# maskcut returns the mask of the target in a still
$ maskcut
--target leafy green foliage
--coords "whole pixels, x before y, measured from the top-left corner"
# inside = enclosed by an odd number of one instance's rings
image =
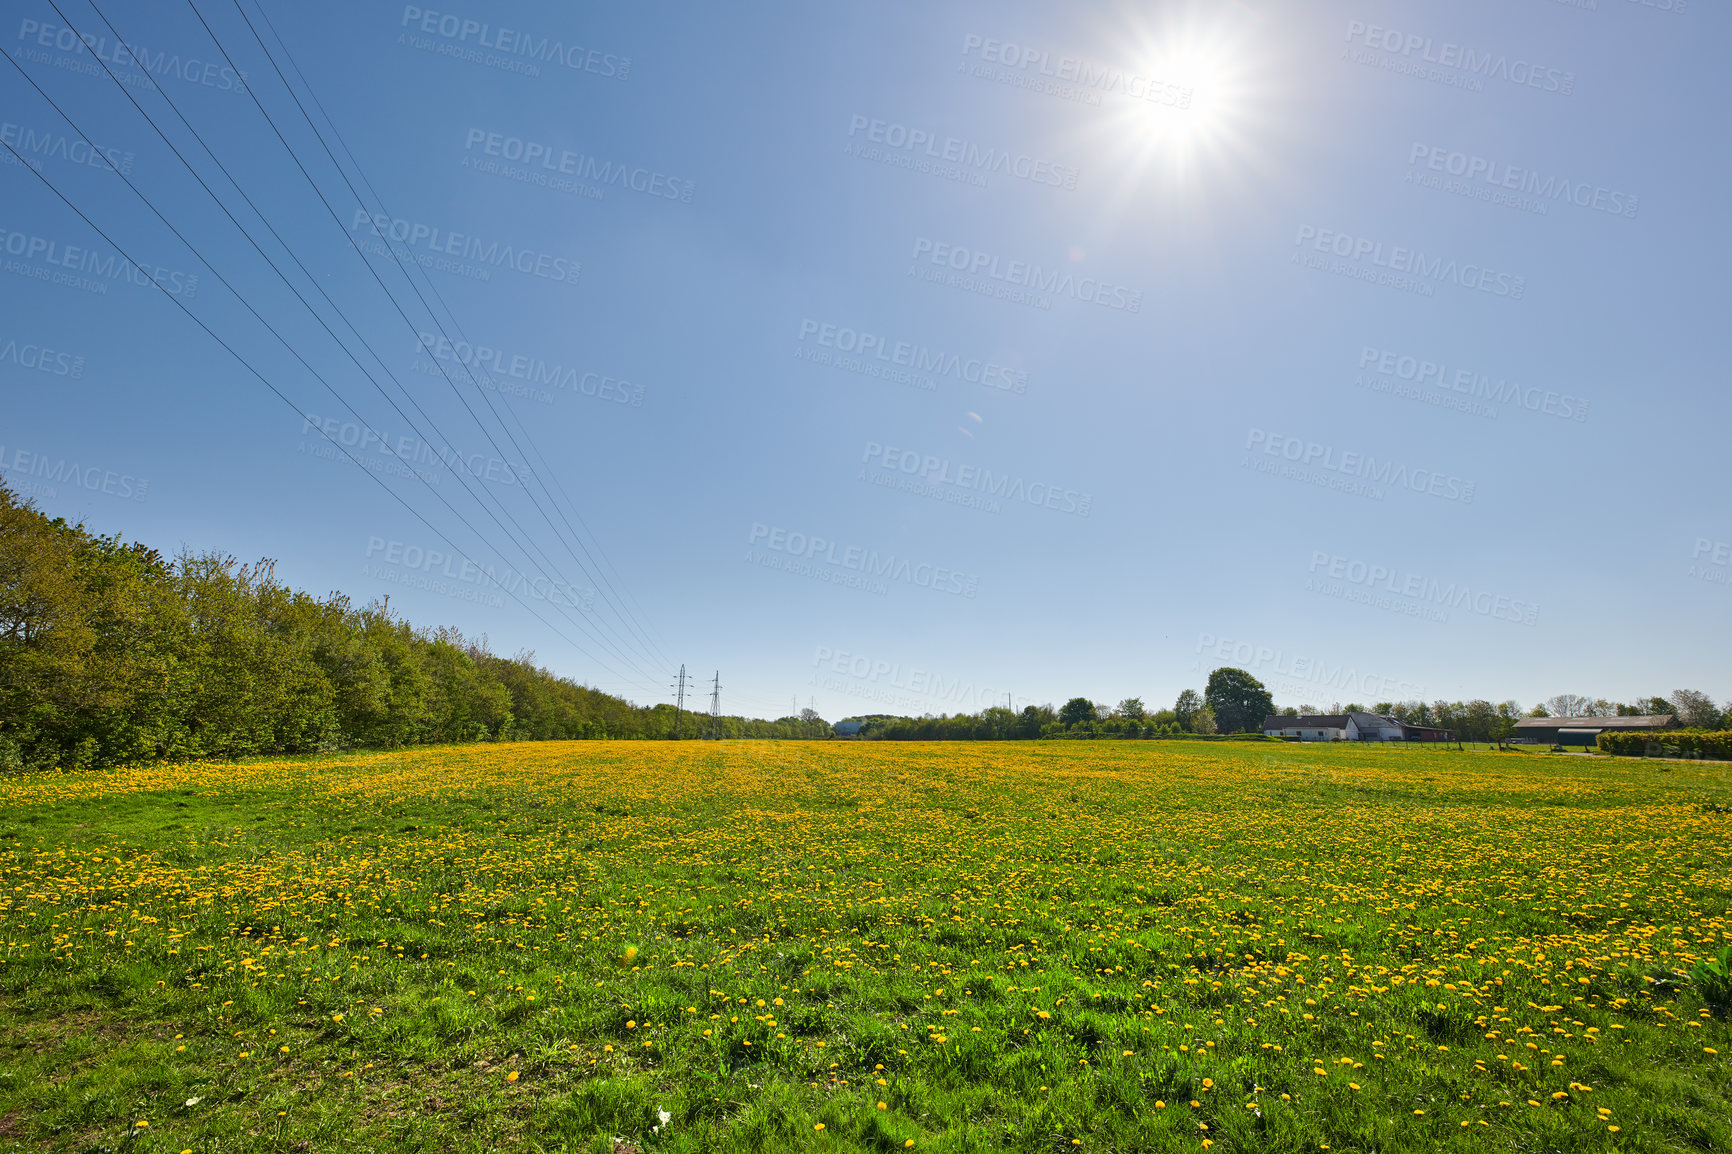
[[[1084,721],[1093,721],[1096,717],[1096,707],[1090,699],[1078,696],[1068,700],[1059,712],[1058,719],[1061,724],[1070,727]]]
[[[48,518],[0,484],[0,770],[57,767],[77,769],[149,761],[494,740],[673,736],[673,709],[643,708],[538,668],[531,653],[502,659],[454,630],[416,628],[378,603],[358,608],[340,593],[321,599],[280,585],[268,560],[249,566],[222,554],[184,554],[170,561],[143,545],[92,535],[82,526]],[[774,722],[708,718],[687,722],[684,736],[820,737],[829,734],[824,722],[789,718]]]
[[[1690,980],[1712,1012],[1723,1019],[1732,1013],[1732,944],[1713,957],[1702,959],[1689,972]]]
[[[1223,666],[1211,672],[1204,693],[1204,699],[1220,731],[1229,732],[1260,730],[1264,719],[1274,711],[1272,696],[1261,682],[1246,670]]]
[[[1614,755],[1676,758],[1704,758],[1718,760],[1732,760],[1732,731],[1706,732],[1681,730],[1646,732],[1607,732],[1597,735],[1596,742],[1600,750]]]

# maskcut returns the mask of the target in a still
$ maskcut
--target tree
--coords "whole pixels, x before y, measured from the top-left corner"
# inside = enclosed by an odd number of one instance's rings
[[[1049,705],[1029,705],[1024,708],[1017,720],[1015,732],[1017,737],[1025,739],[1039,738],[1045,727],[1055,723],[1055,714]]]
[[[1200,734],[1213,734],[1218,732],[1218,728],[1215,714],[1209,707],[1205,705],[1194,713],[1191,720],[1191,731]]]
[[[1458,739],[1469,741],[1493,741],[1498,737],[1499,721],[1495,706],[1482,699],[1476,699],[1467,703],[1460,711],[1456,735]]]
[[[1428,727],[1436,725],[1436,720],[1429,705],[1419,700],[1410,700],[1394,704],[1389,714],[1398,720],[1411,725]]]
[[[1544,704],[1549,716],[1562,717],[1572,717],[1589,716],[1587,712],[1593,703],[1586,696],[1566,693],[1549,698]]]
[[[1119,716],[1126,719],[1139,722],[1143,720],[1146,714],[1145,706],[1142,700],[1136,697],[1128,697],[1120,702],[1116,711]]]
[[[1231,667],[1223,667],[1212,671],[1205,689],[1205,700],[1222,732],[1239,732],[1260,729],[1263,719],[1273,712],[1272,696],[1264,685],[1247,671]]]
[[[1687,689],[1679,689],[1670,694],[1670,702],[1680,723],[1689,728],[1715,729],[1721,724],[1720,712],[1707,694]]]
[[[1067,701],[1060,711],[1057,720],[1068,728],[1080,722],[1095,719],[1095,706],[1090,699],[1078,696]]]
[[[1191,726],[1193,715],[1205,705],[1202,698],[1195,690],[1187,689],[1179,695],[1172,710],[1179,725],[1188,730]]]

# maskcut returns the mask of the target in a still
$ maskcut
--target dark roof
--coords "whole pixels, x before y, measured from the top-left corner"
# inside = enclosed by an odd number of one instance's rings
[[[1598,731],[1610,729],[1669,729],[1677,723],[1672,714],[1653,715],[1589,717],[1529,717],[1518,720],[1515,726],[1516,730],[1586,729]]]
[[[1265,731],[1272,728],[1280,729],[1289,728],[1345,728],[1350,715],[1342,715],[1267,715],[1262,727]]]

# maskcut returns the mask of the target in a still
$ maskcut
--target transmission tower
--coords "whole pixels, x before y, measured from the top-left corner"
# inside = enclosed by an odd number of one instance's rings
[[[681,716],[683,709],[683,704],[686,693],[687,673],[684,663],[680,667],[676,684],[670,688],[676,688],[676,719],[673,732],[674,739],[678,739]]]
[[[719,739],[720,697],[719,670],[714,675],[710,704],[711,732],[713,738]]]

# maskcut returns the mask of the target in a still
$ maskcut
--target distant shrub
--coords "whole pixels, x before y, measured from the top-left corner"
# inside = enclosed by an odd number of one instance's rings
[[[1603,752],[1621,756],[1667,757],[1732,759],[1732,731],[1673,730],[1649,733],[1631,732],[1603,732],[1596,737],[1598,748]]]

